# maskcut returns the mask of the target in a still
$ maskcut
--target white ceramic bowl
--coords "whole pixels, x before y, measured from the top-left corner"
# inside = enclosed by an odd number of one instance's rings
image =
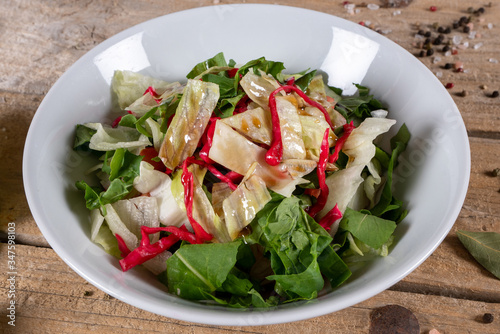
[[[222,325],[260,325],[296,321],[337,311],[365,300],[388,288],[410,273],[431,254],[447,234],[457,218],[466,194],[470,170],[470,150],[465,128],[458,109],[444,87],[421,62],[396,44],[376,33],[357,24],[326,14],[297,8],[268,5],[226,5],[200,8],[171,14],[137,25],[106,40],[77,61],[56,83],[40,105],[29,130],[24,153],[23,170],[25,190],[32,213],[42,233],[59,256],[74,270],[93,285],[124,302],[154,313],[186,321]],[[402,156],[396,186],[410,213],[396,231],[396,242],[389,255],[370,263],[338,289],[309,303],[294,303],[271,310],[238,310],[206,306],[170,295],[152,275],[140,270],[121,272],[117,261],[89,240],[88,214],[80,194],[73,185],[85,168],[85,156],[73,151],[72,146],[75,124],[110,119],[109,112],[111,106],[109,85],[114,69],[137,71],[171,81],[184,79],[187,72],[197,63],[220,52],[240,63],[263,56],[271,60],[283,61],[290,72],[317,67],[329,76],[329,84],[349,90],[353,81],[372,87],[372,92],[387,106],[398,123],[395,129],[405,122],[413,136],[406,153]]]

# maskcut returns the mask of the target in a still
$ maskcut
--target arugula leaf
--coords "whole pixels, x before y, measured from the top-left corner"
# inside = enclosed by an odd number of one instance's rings
[[[220,289],[221,291],[229,293],[233,295],[239,296],[243,296],[243,297],[247,295],[249,290],[253,288],[252,282],[248,279],[243,277],[238,277],[242,275],[236,275],[233,273],[229,273],[226,279],[223,283]]]
[[[332,239],[329,234],[302,209],[300,199],[293,196],[288,198],[272,193],[272,199],[258,214],[251,224],[252,234],[246,238],[247,242],[256,242],[265,247],[265,252],[269,254],[274,275],[268,276],[267,279],[276,281],[275,291],[289,300],[308,299],[315,298],[324,285],[323,274],[329,279],[333,286],[338,285],[350,275],[349,269],[342,264],[342,260],[336,256],[330,246]]]
[[[238,249],[240,246],[241,241],[235,241],[235,242],[219,244],[220,243],[185,245],[179,248],[167,261],[167,285],[170,293],[174,294],[186,299],[197,300],[203,300],[207,298],[207,293],[211,294],[222,287],[236,263]]]
[[[500,279],[500,234],[495,232],[475,232],[459,230],[457,232],[458,237],[461,242],[470,253],[482,266],[499,279]]]
[[[316,69],[305,74],[296,80],[295,79],[295,84],[303,91],[305,91],[316,74]]]
[[[139,174],[140,166],[143,156],[136,155],[125,149],[121,148],[116,150],[115,150],[110,162],[107,164],[108,159],[106,157],[109,152],[106,153],[105,160],[103,166],[103,171],[109,174],[109,180],[112,181],[117,178],[121,178],[125,183],[131,183]]]
[[[124,126],[132,128],[136,128],[138,132],[145,135],[146,136],[151,138],[152,136],[147,130],[144,126],[146,120],[150,118],[157,113],[160,107],[154,107],[151,109],[140,118],[138,120],[134,115],[130,114],[124,115],[120,120],[118,124],[121,126]]]
[[[347,208],[341,221],[339,227],[344,230],[348,231],[358,239],[367,245],[375,249],[379,248],[389,240],[396,227],[396,223],[393,221],[383,219],[369,214],[369,212],[358,212],[351,209]]]
[[[372,96],[374,95],[369,95],[369,88],[358,84],[354,84],[358,89],[358,94],[351,96],[342,96],[340,89],[333,87],[329,87],[334,93],[338,95],[337,103],[335,109],[339,112],[345,117],[348,122],[356,118],[361,120],[367,117],[371,116],[371,111],[379,109],[383,107],[381,102]]]
[[[105,212],[104,205],[113,203],[123,198],[130,193],[133,186],[133,181],[139,174],[140,163],[144,157],[135,155],[125,149],[122,148],[115,151],[107,151],[104,156],[102,171],[109,175],[110,186],[105,190],[97,187],[92,187],[82,180],[76,183],[77,188],[85,192],[86,207],[90,210],[103,207],[103,215]],[[109,156],[112,154],[111,159]]]
[[[276,296],[272,296],[265,300],[260,293],[256,290],[252,288],[245,297],[233,295],[229,300],[223,298],[219,298],[213,295],[206,292],[202,292],[206,300],[212,300],[222,305],[235,308],[247,308],[251,307],[260,308],[264,308],[268,309],[277,305],[279,301]]]
[[[127,114],[122,117],[119,122],[118,125],[133,128],[135,128],[135,125],[137,121],[137,119],[134,115],[130,114]]]
[[[74,143],[73,148],[76,149],[88,149],[88,146],[91,138],[97,131],[80,124],[79,123],[76,127],[76,134]]]
[[[333,249],[330,244],[320,255],[318,258],[318,263],[320,267],[321,272],[329,281],[332,288],[338,287],[348,279],[352,275],[351,271],[344,261],[340,257]]]
[[[245,93],[241,93],[241,94],[228,98],[224,98],[220,99],[218,103],[218,108],[217,106],[216,111],[219,117],[224,118],[232,116],[235,109],[235,108],[240,100],[244,97]]]
[[[213,57],[201,62],[194,66],[194,68],[185,76],[189,79],[192,79],[209,69],[210,67],[219,66],[228,66],[224,56],[223,52],[220,52]]]
[[[311,261],[308,267],[302,272],[295,274],[273,275],[267,277],[267,279],[276,281],[275,290],[280,294],[285,294],[293,298],[287,302],[289,302],[301,299],[305,299],[307,300],[316,298],[319,291],[324,287],[324,281],[321,274],[319,265],[317,261]]]
[[[152,137],[152,136],[147,130],[144,126],[146,120],[150,118],[157,113],[159,107],[154,107],[145,114],[140,118],[135,123],[137,131],[144,135],[148,137]]]
[[[264,58],[266,57],[260,57],[262,58],[255,59],[248,62],[239,68],[235,76],[236,80],[236,86],[239,81],[240,73],[243,77],[251,68],[255,74],[259,74],[259,70],[261,70],[267,74],[271,75],[278,80],[282,79],[281,76],[282,71],[285,69],[284,64],[281,62],[269,61]]]
[[[400,154],[405,150],[410,139],[410,134],[408,129],[405,124],[403,124],[396,135],[391,140],[391,146],[392,150],[391,157],[387,166],[387,179],[381,194],[380,201],[369,211],[376,216],[380,216],[389,211],[396,208],[389,205],[401,204],[393,197],[392,190],[392,183],[393,171],[397,164],[397,160]],[[382,155],[380,150],[377,150],[379,157],[383,161]],[[381,162],[383,166],[385,162]],[[404,215],[404,211],[400,213]],[[399,218],[394,220],[400,220]]]
[[[211,82],[219,85],[219,93],[221,98],[226,98],[234,96],[236,92],[234,87],[235,85],[235,78],[230,78],[224,75],[225,72],[222,72],[218,74],[213,74],[209,73],[202,76],[202,80],[206,82]]]
[[[162,120],[160,128],[161,133],[166,133],[169,123],[168,125],[168,120],[175,114],[180,101],[182,96],[182,94],[176,94],[176,95],[169,99],[166,103],[159,106],[160,110],[160,116]]]
[[[86,207],[90,210],[98,208],[101,206],[100,199],[100,194],[102,189],[97,187],[93,187],[87,184],[87,183],[83,181],[79,181],[75,184],[78,189],[79,189],[85,192],[84,198],[85,198],[86,203]]]

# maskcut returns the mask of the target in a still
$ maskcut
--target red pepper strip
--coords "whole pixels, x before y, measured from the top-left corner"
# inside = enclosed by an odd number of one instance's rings
[[[326,231],[329,231],[332,224],[343,216],[341,212],[338,208],[337,204],[319,221],[319,225],[323,227]]]
[[[321,192],[319,195],[315,204],[309,208],[308,212],[311,217],[314,217],[317,213],[323,209],[326,203],[329,193],[329,189],[325,182],[326,176],[325,172],[326,164],[328,160],[329,148],[329,128],[327,128],[324,135],[322,142],[320,151],[320,155],[317,167],[317,173]]]
[[[130,251],[127,246],[123,239],[119,234],[115,234],[116,239],[117,239],[119,251],[120,251],[122,258],[125,258],[130,252]]]
[[[236,74],[239,69],[240,68],[234,68],[232,69],[227,71],[228,76],[231,78],[233,78]]]
[[[121,267],[124,272],[151,259],[169,248],[180,240],[175,234],[172,234],[167,237],[163,237],[157,242],[153,244],[150,244],[147,227],[141,225],[141,235],[142,233],[141,245],[128,254],[127,256],[119,261]]]
[[[248,103],[250,102],[249,96],[245,94],[238,102],[235,107],[234,112],[233,110],[233,115],[241,113],[246,111],[248,107]]]
[[[286,85],[290,85],[290,86],[294,85],[295,81],[295,77],[293,77],[289,78],[286,82]]]
[[[278,165],[282,161],[283,152],[281,132],[279,121],[279,117],[277,112],[276,99],[275,97],[277,93],[283,90],[287,93],[294,92],[298,94],[306,103],[319,109],[323,114],[332,131],[334,128],[327,110],[319,103],[311,99],[302,91],[298,87],[291,85],[286,85],[278,88],[271,93],[269,97],[269,106],[271,114],[272,127],[272,141],[269,150],[267,151],[265,159],[268,164],[274,166]]]
[[[306,189],[305,189],[304,193],[307,195],[312,196],[316,198],[318,198],[321,192],[321,190],[320,189],[316,189],[308,188]]]
[[[308,104],[319,109],[323,114],[327,122],[332,130],[335,128],[331,121],[330,117],[326,109],[321,104],[316,101],[315,101],[310,98],[301,90],[298,87],[294,86],[284,86],[288,89],[292,90],[296,93]],[[291,91],[287,91],[288,94]]]
[[[348,124],[344,124],[343,129],[344,129],[344,133],[342,135],[337,141],[335,145],[334,152],[329,158],[328,161],[330,163],[334,163],[337,161],[339,154],[342,149],[344,144],[349,136],[355,128],[352,121]]]
[[[188,169],[188,159],[186,159],[182,166],[183,171],[181,177],[181,182],[184,188],[184,200],[188,219],[195,233],[197,240],[202,241],[208,241],[214,238],[213,236],[205,231],[201,225],[195,220],[193,216],[194,184],[194,178],[192,173]]]
[[[159,161],[155,161],[152,159],[158,157],[158,153],[154,147],[150,146],[141,150],[139,154],[141,156],[143,156],[143,161],[150,163],[154,168],[156,170],[162,172],[166,172],[167,169],[163,162]]]
[[[115,128],[119,125],[119,123],[123,117],[124,116],[120,116],[116,118],[112,123],[112,127]],[[133,113],[129,110],[126,111],[130,114],[131,114]]]
[[[113,127],[111,128],[116,128],[119,124],[119,123],[121,120],[123,116],[120,116],[118,117],[113,121],[111,126]]]
[[[276,166],[281,162],[283,154],[281,131],[278,112],[277,111],[276,100],[275,96],[278,92],[282,90],[287,90],[284,88],[289,86],[283,86],[278,88],[271,93],[269,97],[269,106],[271,114],[272,128],[272,139],[270,147],[266,154],[265,159],[268,164],[272,166]]]
[[[238,173],[233,171],[229,171],[229,172],[225,174],[225,178],[226,177],[234,183],[240,183],[242,180],[244,176]]]
[[[141,226],[141,232],[143,229],[145,233],[150,234],[158,233],[163,231],[164,232],[169,232],[175,235],[181,240],[187,241],[191,243],[191,244],[202,243],[198,240],[197,240],[195,235],[187,230],[187,229],[183,224],[180,228],[175,226],[159,227],[153,227]]]
[[[215,130],[216,122],[221,117],[214,117],[210,118],[209,123],[207,129],[205,133],[202,137],[201,140],[203,144],[203,146],[200,152],[199,151],[199,155],[202,160],[208,164],[212,164],[214,163],[209,157],[209,152],[212,145],[213,138]]]
[[[150,94],[153,98],[158,104],[161,102],[161,99],[158,98],[158,95],[154,88],[151,86],[149,86],[146,90],[143,95]]]
[[[201,166],[206,168],[215,176],[220,180],[223,182],[227,183],[230,188],[234,191],[237,187],[230,178],[229,178],[216,169],[214,166],[208,163],[198,160],[193,157],[189,157],[186,159],[188,164],[190,164],[194,163]]]

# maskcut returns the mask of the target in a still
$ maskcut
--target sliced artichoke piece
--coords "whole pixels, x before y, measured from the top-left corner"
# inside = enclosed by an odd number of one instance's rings
[[[167,167],[172,170],[183,162],[188,157],[193,155],[203,134],[219,98],[219,86],[213,83],[190,79],[188,82],[171,123],[167,131],[160,149],[159,156]]]
[[[225,223],[229,236],[232,240],[236,239],[243,228],[245,228],[255,217],[258,212],[272,199],[264,181],[259,177],[255,175],[251,175],[246,181],[241,183],[235,191],[227,198],[223,202],[223,208],[225,216]]]
[[[269,111],[266,111],[260,107],[248,110],[244,112],[222,119],[223,122],[231,126],[231,127],[251,140],[255,142],[270,145],[272,138],[272,124]]]

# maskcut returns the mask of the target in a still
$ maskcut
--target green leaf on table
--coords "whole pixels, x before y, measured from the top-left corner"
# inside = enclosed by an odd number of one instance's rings
[[[457,232],[458,237],[461,242],[470,253],[481,265],[495,276],[500,279],[500,234],[495,232],[474,232],[459,230]]]

